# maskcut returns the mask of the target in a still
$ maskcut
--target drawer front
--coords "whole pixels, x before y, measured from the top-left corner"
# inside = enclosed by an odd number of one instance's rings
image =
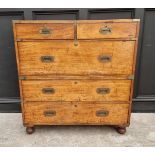
[[[18,42],[19,51],[20,75],[35,75],[52,74],[75,75],[103,75],[108,74],[118,75],[120,74],[125,75],[132,74],[133,63],[134,55],[134,49],[135,41],[79,41],[79,46],[74,46],[73,41],[48,41],[46,42]]]
[[[137,29],[137,23],[130,23],[132,22],[126,23],[115,23],[101,22],[99,23],[79,23],[77,26],[77,35],[78,39],[92,39],[109,38],[132,38],[136,37]]]
[[[129,80],[44,80],[46,81],[40,80],[23,80],[21,84],[22,84],[22,94],[24,101],[76,101],[129,101],[130,93],[130,89],[131,81]]]
[[[25,39],[74,39],[74,25],[71,23],[64,23],[66,24],[58,23],[47,24],[41,23],[37,24],[36,22],[35,24],[33,23],[31,24],[29,23],[25,24],[16,24],[16,38]]]
[[[119,125],[124,125],[128,123],[128,117],[129,105],[127,104],[114,104],[110,103],[106,104],[94,103],[88,103],[84,104],[78,103],[72,103],[64,102],[66,103],[46,102],[27,102],[29,103],[24,103],[24,117],[25,123],[34,124],[50,125],[55,124],[63,125],[64,124],[98,124]]]

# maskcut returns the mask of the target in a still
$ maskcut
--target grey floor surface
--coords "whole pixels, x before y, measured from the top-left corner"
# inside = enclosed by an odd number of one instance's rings
[[[5,146],[3,147],[10,146],[53,146],[53,147],[57,146],[61,147],[66,146],[78,146],[85,147],[92,146],[90,147],[103,146],[155,146],[155,113],[136,113],[132,114],[131,120],[131,124],[129,128],[127,128],[127,134],[123,135],[118,134],[113,128],[106,126],[48,126],[36,127],[36,131],[33,135],[28,135],[25,133],[25,129],[22,125],[22,119],[20,113],[0,113],[0,147]]]

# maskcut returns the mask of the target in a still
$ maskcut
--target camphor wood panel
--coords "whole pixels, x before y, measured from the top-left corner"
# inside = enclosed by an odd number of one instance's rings
[[[74,46],[73,41],[62,41],[46,41],[39,42],[41,41],[33,42],[30,41],[26,42],[18,42],[20,68],[19,73],[21,75],[38,75],[53,74],[59,75],[57,74],[66,75],[107,75],[105,74],[112,75],[121,75],[119,74],[125,75],[132,74],[134,54],[134,41],[79,41],[78,46]],[[42,56],[54,56],[54,62],[42,62],[41,59]],[[111,57],[111,61],[100,61],[98,57],[105,56]]]
[[[60,102],[67,101],[129,101],[130,93],[130,89],[131,81],[129,80],[23,80],[21,84],[22,88],[24,101],[62,101]],[[109,93],[105,94],[97,93],[97,88],[103,88],[110,89]],[[54,88],[54,92],[48,93],[47,94],[42,92],[43,89],[47,88],[53,90]]]
[[[123,124],[127,125],[128,123],[128,116],[129,106],[128,104],[108,103],[107,104],[94,102],[96,103],[90,103],[82,104],[79,102],[71,102],[73,103],[67,102],[62,103],[56,102],[26,102],[28,103],[24,103],[24,107],[25,111],[24,114],[24,118],[25,124],[44,125],[59,125],[57,124],[62,125],[69,124],[67,125],[82,124],[94,124],[99,125],[103,124],[114,125],[123,125]],[[110,113],[106,116],[100,117],[101,116],[96,116],[96,112],[100,110],[104,111],[108,111]],[[45,116],[44,113],[47,112],[47,113],[53,111],[55,112],[55,116]]]
[[[72,23],[68,23],[64,24],[60,23],[51,23],[53,24],[47,23],[43,23],[37,24],[31,23],[33,24],[28,23],[26,24],[16,24],[16,37],[19,39],[74,39],[74,24]],[[50,34],[42,34],[40,33],[44,28],[50,30]]]
[[[116,23],[111,21],[107,22],[102,21],[100,22],[87,22],[83,23],[79,22],[77,25],[77,38],[80,39],[93,39],[110,38],[116,39],[121,38],[133,38],[137,37],[137,22],[129,22],[123,23],[125,22],[120,22]],[[110,28],[110,31],[106,31],[105,33],[100,33],[101,28]]]
[[[20,85],[20,89],[22,100],[23,119],[28,133],[32,133],[34,131],[32,127],[35,125],[75,125],[79,124],[114,125],[120,126],[117,131],[120,133],[125,133],[125,127],[129,125],[131,110],[131,103],[133,88],[133,81],[128,78],[134,74],[139,26],[139,20],[132,19],[134,20],[114,20],[66,21],[14,21],[14,29],[16,45],[16,52]],[[39,32],[50,33],[48,34],[42,34]]]

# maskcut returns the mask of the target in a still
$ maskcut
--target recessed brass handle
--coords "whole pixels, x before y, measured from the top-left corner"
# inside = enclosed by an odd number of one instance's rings
[[[96,116],[101,117],[105,117],[109,115],[109,111],[103,110],[100,110],[96,111]]]
[[[102,34],[108,34],[112,32],[112,28],[106,26],[101,28],[100,28],[99,32]]]
[[[41,58],[40,58],[42,62],[48,63],[53,62],[54,62],[55,57],[53,56],[41,56]]]
[[[106,55],[102,55],[98,57],[98,60],[101,62],[111,62],[112,58],[112,56]]]
[[[44,116],[47,117],[52,117],[56,115],[56,111],[51,110],[49,111],[44,111]]]
[[[46,27],[45,27],[39,30],[40,35],[41,34],[51,34],[51,29],[50,29]]]
[[[97,88],[96,91],[98,94],[109,94],[110,92],[110,88]]]
[[[55,89],[53,88],[43,88],[42,91],[43,94],[54,94],[55,93]]]

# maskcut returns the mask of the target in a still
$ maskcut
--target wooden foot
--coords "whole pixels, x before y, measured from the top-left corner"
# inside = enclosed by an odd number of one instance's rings
[[[33,127],[26,127],[26,130],[27,134],[32,134],[35,130],[35,128]]]
[[[126,132],[126,127],[122,127],[118,126],[119,127],[115,127],[117,132],[121,134],[125,134]]]

